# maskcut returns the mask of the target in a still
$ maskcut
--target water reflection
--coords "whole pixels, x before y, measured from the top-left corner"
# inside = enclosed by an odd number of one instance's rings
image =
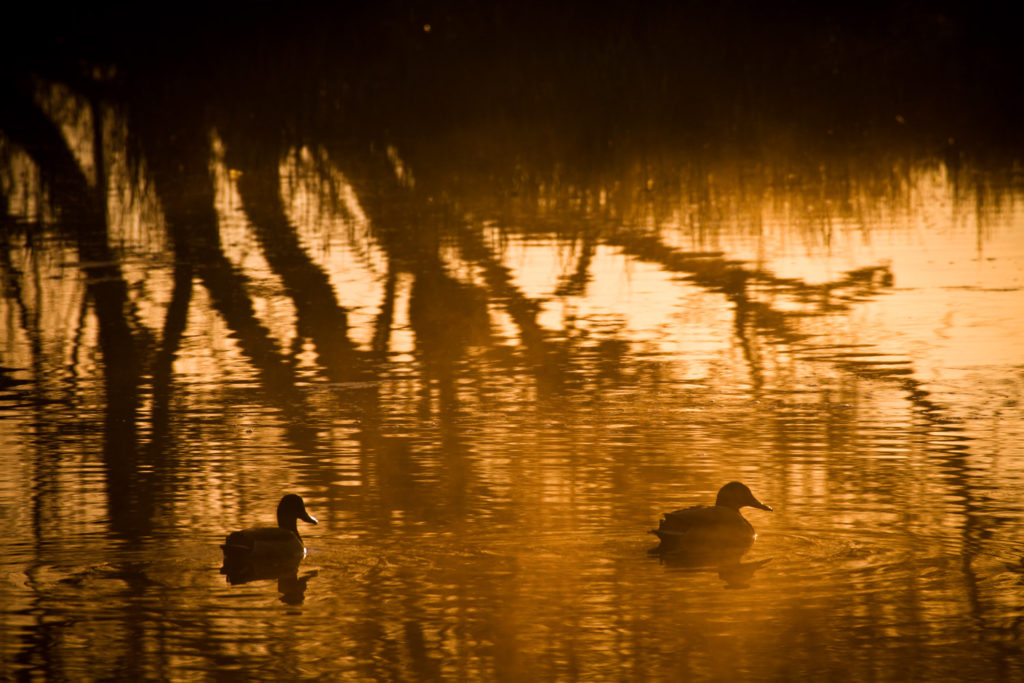
[[[300,604],[308,581],[316,572],[299,579],[298,574],[299,565],[306,555],[306,549],[297,528],[297,519],[315,525],[318,520],[309,514],[301,497],[296,494],[286,494],[277,505],[277,527],[254,527],[230,533],[221,547],[223,554],[223,565],[219,571],[227,577],[228,583],[234,585],[266,580],[276,580],[284,601],[290,604]]]
[[[309,572],[300,577],[298,572],[301,560],[272,562],[258,561],[225,563],[220,572],[225,575],[228,583],[232,585],[239,585],[254,582],[275,581],[282,602],[291,605],[299,605],[304,602],[308,582],[319,574],[316,570]]]
[[[381,59],[365,69],[293,79],[312,51],[222,52],[198,65],[126,60],[94,77],[63,69],[0,72],[3,221],[0,227],[0,516],[11,530],[0,554],[0,677],[187,678],[218,670],[272,678],[825,678],[1013,678],[1020,670],[1021,424],[1021,188],[1014,170],[967,155],[944,135],[939,149],[855,134],[795,152],[782,142],[750,155],[726,130],[681,134],[618,93],[608,110],[586,69],[569,82],[580,99],[551,97],[544,69],[573,69],[596,53],[556,60],[549,41],[517,63],[480,82],[536,85],[537,99],[513,97],[515,120],[487,97],[459,98],[421,68],[428,85],[378,92],[403,62]],[[645,530],[668,506],[737,477],[779,508],[748,554],[646,556]],[[301,489],[325,522],[307,535],[308,557],[218,574],[217,541],[251,515],[244,501]],[[459,25],[418,17],[416,39],[351,33],[360,50],[422,50],[419,65],[450,63]],[[754,107],[708,104],[745,131],[769,126]],[[423,116],[395,116],[412,92],[429,95]],[[637,53],[629,52],[607,77],[622,85]],[[664,89],[658,72],[636,88]],[[636,30],[666,36],[644,17]],[[262,63],[267,78],[241,77]],[[701,84],[680,91],[691,104]]]
[[[746,551],[695,552],[683,551],[671,552],[653,552],[662,564],[670,568],[692,572],[709,571],[716,573],[725,588],[735,590],[749,588],[757,571],[761,569],[771,562],[771,557],[747,562],[740,560]]]

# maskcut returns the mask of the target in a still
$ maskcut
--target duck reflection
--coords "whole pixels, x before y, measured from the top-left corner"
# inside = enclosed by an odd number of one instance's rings
[[[697,552],[682,550],[663,552],[652,549],[651,553],[658,556],[662,564],[671,568],[696,572],[705,571],[715,571],[724,582],[724,587],[728,589],[744,589],[749,587],[755,573],[770,562],[771,557],[754,561],[744,562],[740,560],[747,550],[747,548],[726,553]]]
[[[277,509],[277,527],[255,527],[230,533],[222,546],[224,561],[220,572],[226,576],[229,584],[235,585],[262,580],[277,580],[283,601],[293,604],[302,603],[307,582],[318,573],[310,572],[300,579],[298,575],[299,565],[307,552],[297,528],[297,519],[316,525],[317,519],[309,514],[301,497],[295,494],[287,494],[281,500]]]
[[[649,552],[659,556],[664,564],[675,567],[698,569],[715,567],[728,588],[746,588],[755,572],[771,560],[766,559],[754,562],[741,562],[741,558],[750,548],[756,536],[752,526],[739,511],[742,507],[753,507],[767,511],[773,510],[755,498],[747,486],[735,481],[723,486],[719,491],[714,506],[696,506],[665,514],[657,529],[651,531],[661,542]]]
[[[281,594],[281,601],[287,604],[294,605],[300,604],[304,601],[304,597],[308,581],[318,575],[318,571],[314,570],[306,574],[301,578],[295,573],[286,577],[282,577],[278,579],[278,589]]]

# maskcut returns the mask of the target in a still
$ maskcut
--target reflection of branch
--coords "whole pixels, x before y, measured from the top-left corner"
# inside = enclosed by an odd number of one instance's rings
[[[540,304],[523,294],[513,282],[509,269],[498,261],[484,243],[478,230],[464,225],[459,232],[459,245],[463,258],[480,266],[491,296],[502,304],[519,330],[521,342],[539,379],[549,382],[553,381],[557,383],[563,372],[562,368],[557,362],[558,355],[552,345],[547,339],[548,334],[537,321]]]
[[[396,479],[387,477],[394,444],[380,434],[379,388],[369,360],[350,339],[347,312],[339,303],[326,273],[310,259],[285,211],[281,196],[281,183],[275,154],[266,152],[246,158],[245,150],[250,141],[242,140],[237,145],[229,144],[227,158],[241,170],[238,188],[244,209],[269,266],[280,278],[295,307],[299,335],[310,337],[316,349],[318,360],[327,377],[338,383],[348,383],[345,395],[354,394],[353,400],[346,400],[341,404],[357,418],[363,444],[372,443],[378,458],[378,469],[390,484]],[[392,279],[391,292],[393,297],[394,287]]]
[[[244,283],[244,279],[222,253],[219,257],[209,258],[197,266],[197,273],[210,294],[212,304],[232,331],[242,351],[257,370],[267,398],[274,403],[287,419],[289,426],[288,435],[298,447],[305,449],[310,447],[314,434],[303,425],[308,414],[304,404],[304,398],[297,388],[294,370],[280,352],[269,332],[258,320]],[[173,231],[180,225],[168,215],[168,228]]]
[[[0,107],[0,129],[16,144],[22,147],[41,170],[43,177],[52,189],[52,200],[63,214],[76,217],[77,235],[100,236],[106,233],[103,208],[67,145],[60,130],[32,101],[31,85],[27,83],[3,83],[5,90],[4,106]],[[85,245],[80,243],[80,248],[107,249],[107,245]],[[60,226],[73,239],[76,235],[62,222]]]
[[[709,291],[721,293],[743,310],[744,318],[754,323],[760,329],[771,333],[788,342],[798,341],[803,336],[791,329],[790,321],[795,318],[847,310],[847,301],[857,301],[876,296],[892,285],[892,276],[888,266],[883,265],[851,271],[838,280],[818,285],[809,285],[794,278],[780,278],[765,270],[748,268],[742,262],[726,259],[721,252],[682,252],[666,245],[655,236],[620,231],[606,235],[605,242],[623,250],[624,254],[661,265],[666,271],[687,274],[686,280]],[[753,295],[757,291],[794,295],[799,301],[816,304],[817,310],[813,312],[787,312],[778,310],[771,305],[757,300]],[[836,301],[833,293],[848,291],[852,292]]]
[[[162,343],[155,355],[152,372],[153,380],[153,407],[151,412],[152,418],[153,442],[161,442],[165,434],[169,416],[170,382],[173,366],[187,322],[188,312],[192,293],[193,269],[190,263],[177,263],[174,269],[174,285],[163,328]]]
[[[771,276],[761,271],[750,271],[739,262],[726,259],[719,253],[682,252],[666,245],[654,236],[618,232],[605,237],[608,243],[621,249],[625,254],[641,260],[656,263],[668,272],[688,274],[687,281],[710,291],[723,294],[737,306],[737,323],[752,322],[759,329],[770,333],[786,342],[797,341],[804,336],[792,330],[789,322],[790,314],[774,309],[771,305],[752,299],[747,290],[748,281],[755,279],[762,281]]]
[[[445,282],[435,253],[414,242],[371,208],[367,211],[375,217],[370,223],[388,257],[388,271],[370,355],[359,351],[349,337],[348,314],[338,301],[326,273],[310,259],[286,214],[280,193],[281,184],[275,150],[264,148],[249,156],[250,140],[227,141],[227,161],[241,172],[238,188],[245,210],[269,267],[278,275],[294,304],[300,334],[310,336],[317,350],[318,361],[327,376],[345,388],[344,408],[355,413],[360,427],[358,437],[362,446],[373,455],[377,474],[366,478],[378,480],[382,495],[395,496],[394,505],[401,505],[411,497],[406,494],[413,485],[415,465],[408,441],[383,435],[378,382],[373,362],[386,360],[387,344],[393,322],[398,271],[406,270],[414,274],[414,292],[410,299],[410,320],[417,333],[418,348],[428,363],[453,350],[462,350],[462,344],[447,345],[436,341],[448,333],[460,334],[472,327],[461,324],[440,325],[441,335],[425,332],[446,314],[462,315],[462,307],[444,297],[429,297],[423,306],[422,287]],[[442,389],[455,386],[449,379],[453,368],[441,364],[431,366],[440,370]]]
[[[370,152],[340,153],[330,156],[351,184],[369,220],[369,230],[387,257],[388,269],[383,303],[377,319],[373,343],[374,358],[383,360],[393,320],[396,283],[400,272],[413,275],[409,300],[409,321],[415,335],[416,353],[423,366],[423,384],[424,414],[428,414],[432,389],[436,382],[439,396],[439,412],[443,450],[447,454],[446,467],[452,482],[452,494],[447,497],[448,504],[460,505],[467,481],[472,477],[458,422],[458,372],[476,372],[474,367],[458,363],[469,346],[489,344],[491,334],[486,295],[479,287],[459,280],[447,272],[439,252],[440,236],[430,230],[434,224],[414,224],[415,220],[425,215],[437,219],[439,214],[406,185],[397,182],[391,167],[381,155]],[[379,424],[366,424],[362,434],[363,442],[372,447],[377,456],[378,471],[396,491],[410,485],[397,473],[406,472],[408,444],[379,434]]]
[[[754,355],[746,329],[747,323],[787,344],[806,343],[806,335],[796,330],[793,321],[810,314],[803,312],[786,312],[752,298],[748,289],[748,283],[768,284],[771,291],[782,291],[796,294],[798,299],[820,303],[815,314],[821,315],[848,310],[847,304],[828,304],[831,292],[850,290],[854,293],[846,297],[848,301],[858,301],[877,296],[892,285],[893,279],[889,266],[883,265],[850,271],[836,281],[819,285],[808,285],[798,280],[779,278],[766,271],[746,269],[741,262],[726,260],[721,253],[681,252],[666,245],[653,236],[618,232],[606,238],[607,242],[622,249],[627,255],[659,264],[667,271],[688,274],[687,281],[711,291],[723,293],[736,306],[736,331],[752,369],[756,371]],[[859,349],[859,357],[837,352],[833,347],[818,355],[812,346],[804,350],[807,359],[818,359],[830,362],[838,368],[861,376],[896,382],[907,394],[909,401],[932,423],[943,423],[942,407],[931,400],[920,382],[908,375],[913,374],[908,360],[891,360],[891,356]]]
[[[879,295],[882,291],[891,287],[893,282],[892,273],[887,265],[872,266],[850,271],[837,280],[812,286],[794,278],[781,278],[766,270],[749,268],[740,261],[726,259],[721,252],[683,252],[668,246],[655,236],[624,231],[616,231],[605,235],[605,242],[622,249],[626,254],[662,265],[667,271],[688,274],[687,280],[710,291],[721,292],[731,296],[746,290],[749,284],[768,292],[795,296],[802,303],[817,304],[819,313],[847,310],[848,303]],[[834,297],[836,293],[840,294],[838,303]]]
[[[382,494],[395,497],[394,504],[402,505],[415,481],[415,464],[408,441],[381,434],[379,387],[370,355],[359,351],[350,338],[347,312],[339,303],[326,273],[310,259],[285,211],[280,192],[281,183],[275,153],[264,149],[261,154],[246,158],[244,145],[252,144],[247,139],[236,145],[228,144],[227,160],[242,171],[237,187],[245,210],[268,265],[280,278],[295,307],[300,335],[308,335],[315,345],[319,363],[327,377],[345,387],[343,408],[354,413],[360,427],[358,439],[374,456],[377,479]],[[373,357],[383,359],[393,316],[396,278],[393,260],[389,259],[384,301],[377,322],[373,345]]]
[[[387,254],[389,266],[395,272],[414,272],[428,262],[438,260],[436,236],[423,229],[415,229],[410,225],[424,207],[417,204],[414,194],[408,188],[397,182],[391,165],[383,155],[367,150],[339,150],[328,150],[328,158],[341,172],[351,185],[369,219],[369,227],[380,248]]]

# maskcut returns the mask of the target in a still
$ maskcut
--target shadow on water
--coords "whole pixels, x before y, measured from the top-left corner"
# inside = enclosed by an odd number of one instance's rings
[[[898,275],[886,262],[855,268],[816,283],[784,276],[713,246],[734,212],[718,183],[735,169],[736,185],[755,198],[781,188],[797,201],[849,209],[857,192],[889,199],[908,183],[900,171],[919,163],[945,168],[960,196],[999,196],[1000,180],[1019,172],[1021,92],[1013,87],[1017,40],[1002,23],[981,14],[903,3],[884,12],[793,5],[798,15],[739,2],[719,10],[660,3],[613,11],[575,5],[541,11],[535,2],[499,9],[452,2],[296,13],[273,23],[257,9],[244,18],[212,12],[200,29],[175,16],[164,35],[138,35],[119,15],[94,15],[77,31],[57,20],[53,40],[30,32],[5,46],[0,71],[0,277],[31,353],[23,368],[0,358],[0,406],[28,404],[43,439],[54,422],[86,439],[101,438],[103,489],[110,535],[131,549],[145,548],[189,473],[188,445],[200,433],[178,406],[185,392],[178,365],[191,321],[209,305],[253,377],[244,392],[282,431],[287,448],[306,457],[300,479],[312,487],[341,478],[330,454],[331,425],[344,424],[358,451],[357,472],[383,503],[355,502],[383,535],[396,512],[418,503],[422,516],[450,523],[475,511],[475,501],[501,497],[479,474],[467,403],[485,405],[499,375],[543,406],[613,389],[660,390],[627,334],[613,333],[596,347],[563,319],[559,327],[505,257],[502,240],[551,238],[573,257],[549,297],[581,297],[596,288],[599,250],[607,249],[729,303],[730,334],[749,376],[751,399],[765,401],[764,378],[773,347],[896,391],[918,426],[908,441],[933,456],[948,495],[958,501],[971,615],[986,621],[972,551],[992,529],[965,459],[971,439],[915,375],[913,360],[881,345],[823,342],[807,331],[807,320],[840,318],[892,293]],[[339,208],[338,185],[350,189],[366,226],[358,246],[379,255],[381,287],[368,343],[357,335],[358,302],[345,300],[289,209],[282,167],[302,156],[311,158],[323,205]],[[440,677],[425,601],[410,576],[367,573],[356,647],[366,672],[401,677],[393,656],[400,648],[421,678]],[[31,291],[35,275],[22,256],[60,259],[67,248],[83,285],[72,349],[56,347]],[[265,321],[253,276],[233,255],[214,169],[222,163],[259,256],[293,310],[289,344]],[[163,301],[144,294],[122,227],[112,224],[112,197],[119,192],[159,207],[144,239],[168,247],[165,259],[149,265],[170,283]],[[389,423],[391,359],[407,352],[417,360],[416,395],[402,397],[422,423],[435,423],[444,466],[424,477],[423,441]],[[770,560],[742,561],[743,554],[709,557],[676,552],[658,555],[670,569],[716,572],[727,588],[747,588]],[[301,605],[316,568],[301,575],[296,565],[224,568],[231,585],[275,579],[283,602]],[[44,511],[64,505],[53,465],[36,456],[32,501],[36,552],[45,551]],[[131,599],[124,625],[143,651],[145,570],[116,574]],[[24,663],[63,677],[46,646],[54,628],[38,620],[19,653]],[[387,582],[402,584],[401,633],[386,633],[374,616],[388,612]],[[681,206],[696,238],[686,247],[658,227]],[[92,351],[103,380],[99,397],[81,379]],[[837,418],[827,426],[836,442],[850,426]],[[492,615],[488,638],[512,628]],[[518,652],[492,647],[515,671]],[[229,405],[212,422],[232,424]]]

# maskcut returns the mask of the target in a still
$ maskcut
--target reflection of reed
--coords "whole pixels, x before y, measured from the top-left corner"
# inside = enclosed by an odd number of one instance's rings
[[[595,231],[586,231],[581,239],[580,252],[576,267],[573,272],[563,277],[561,282],[554,292],[555,296],[581,296],[585,294],[587,285],[592,279],[590,271],[594,254],[596,250],[598,240]]]

